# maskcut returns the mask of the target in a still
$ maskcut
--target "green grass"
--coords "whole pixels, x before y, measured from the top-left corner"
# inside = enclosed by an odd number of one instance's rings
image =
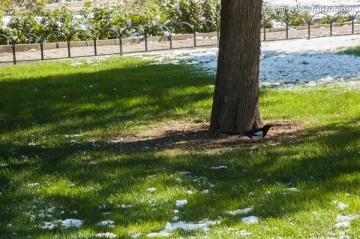
[[[216,144],[217,140],[210,137],[197,143],[193,133],[161,135],[138,139],[134,135],[152,135],[158,129],[177,129],[200,124],[210,118],[214,78],[184,65],[158,65],[127,57],[88,62],[83,60],[81,65],[75,66],[69,61],[38,63],[0,68],[0,238],[94,238],[97,233],[113,232],[119,238],[129,238],[139,232],[144,239],[148,233],[162,231],[176,214],[180,221],[195,223],[207,219],[219,222],[207,232],[175,230],[170,238],[240,238],[247,234],[246,238],[314,238],[339,237],[344,234],[352,238],[360,238],[360,84],[342,85],[335,84],[312,88],[298,87],[287,89],[262,89],[261,110],[266,122],[295,122],[305,129],[294,133],[294,138],[285,137],[253,144],[235,140],[233,144]],[[82,227],[42,229],[46,222],[54,222],[70,218],[83,220]],[[354,217],[348,228],[335,228],[338,215]],[[258,224],[245,224],[240,220],[250,214],[260,219]],[[247,214],[231,215],[227,212],[250,207],[254,209]],[[96,224],[104,220],[114,220],[115,227],[101,226]],[[188,199],[183,208],[176,208],[176,200]],[[114,143],[112,139],[129,138],[133,140]],[[339,202],[346,204],[347,208],[339,209]],[[210,169],[215,166],[228,166],[224,169]],[[153,192],[148,188],[157,188]]]
[[[358,47],[349,48],[343,51],[342,53],[345,54],[357,56],[360,56],[360,46],[356,46]]]

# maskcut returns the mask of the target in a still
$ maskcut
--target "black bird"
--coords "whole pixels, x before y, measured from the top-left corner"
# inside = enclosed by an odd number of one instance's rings
[[[230,135],[243,135],[248,137],[254,142],[265,137],[268,131],[271,127],[274,127],[271,125],[265,125],[264,127],[259,129],[251,130],[246,131],[237,133],[238,132],[234,132],[220,131],[222,133]]]

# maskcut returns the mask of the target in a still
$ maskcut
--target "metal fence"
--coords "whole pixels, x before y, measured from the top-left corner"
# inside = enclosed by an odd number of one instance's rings
[[[316,16],[325,16],[325,18],[329,19],[329,36],[334,36],[333,29],[336,22],[337,17],[343,17],[345,16],[349,18],[351,26],[351,33],[349,33],[349,35],[360,34],[360,32],[355,32],[355,22],[357,18],[360,18],[360,11],[352,13],[351,12],[343,11],[339,11],[332,15],[330,15],[325,12],[318,12],[311,15],[306,19],[307,35],[307,37],[308,41],[311,37],[311,26],[314,25]],[[278,18],[279,21],[285,25],[285,40],[289,39],[289,27],[291,27],[290,22],[294,19],[286,15],[286,17],[282,18]],[[264,18],[262,24],[265,26],[273,19],[268,18]],[[267,40],[266,35],[266,27],[264,27],[263,28],[263,40],[265,41]]]
[[[219,44],[219,28],[217,23],[207,20],[203,20],[194,26],[186,22],[180,22],[171,27],[159,24],[149,27],[145,31],[142,26],[128,26],[122,29],[108,28],[94,30],[90,31],[82,30],[77,30],[69,32],[49,31],[44,31],[41,35],[36,35],[33,33],[23,33],[28,39],[32,39],[33,44],[39,44],[40,48],[40,60],[47,60],[44,56],[44,45],[50,36],[60,39],[65,39],[67,46],[67,56],[61,57],[55,59],[72,58],[71,46],[76,35],[81,34],[86,35],[92,41],[93,49],[93,53],[85,56],[99,56],[98,47],[99,35],[103,32],[111,32],[115,37],[118,47],[118,53],[121,57],[124,53],[124,39],[130,39],[127,34],[130,30],[133,33],[137,33],[137,39],[141,39],[144,43],[144,49],[136,52],[142,52],[155,51],[148,48],[148,42],[150,31],[156,29],[163,32],[165,36],[169,39],[169,44],[167,49],[174,49],[174,44],[173,46],[175,32],[181,28],[187,28],[193,39],[193,43],[191,47],[197,47],[197,35],[200,29],[204,25],[210,25],[216,32],[216,43],[209,45],[201,45],[204,46],[213,46]],[[309,39],[312,37],[312,27],[316,24],[314,20],[316,16],[323,15],[330,19],[328,26],[329,27],[328,36],[335,36],[334,31],[334,26],[339,16],[346,16],[351,20],[347,22],[351,25],[351,30],[343,35],[360,34],[360,28],[358,32],[355,28],[357,26],[356,19],[360,17],[360,11],[353,13],[340,11],[331,16],[323,12],[316,13],[309,17],[303,30],[307,30],[306,38]],[[11,47],[12,51],[12,60],[0,61],[0,63],[17,63],[17,48],[20,36],[11,36],[0,34],[0,38],[5,39]],[[283,40],[305,38],[303,37],[296,37],[290,38],[289,33],[291,18],[284,19],[277,19],[285,25],[285,27],[282,32],[284,32]],[[269,30],[266,26],[272,19],[264,17],[262,24],[263,28],[262,35],[262,40],[265,41],[271,40],[267,38]],[[30,59],[26,60],[20,60],[23,61],[33,61]],[[159,51],[164,49],[155,49]],[[129,54],[133,52],[125,52]]]
[[[122,29],[108,28],[94,30],[90,31],[82,30],[76,30],[68,32],[52,31],[47,31],[40,35],[36,35],[33,33],[23,33],[27,39],[32,39],[33,43],[31,44],[39,44],[40,50],[41,60],[46,60],[44,56],[44,45],[51,34],[52,37],[66,40],[67,48],[67,57],[72,59],[71,45],[75,36],[80,33],[89,37],[93,43],[94,49],[93,54],[88,56],[98,56],[98,47],[99,35],[103,32],[110,32],[117,37],[116,38],[119,48],[119,54],[121,57],[124,53],[123,47],[125,39],[138,39],[145,42],[143,52],[153,51],[148,49],[148,44],[149,32],[154,29],[158,29],[161,30],[169,41],[169,49],[174,49],[173,42],[174,34],[175,30],[185,26],[191,32],[193,40],[193,47],[197,47],[197,35],[201,26],[205,24],[210,24],[216,31],[216,37],[217,39],[216,46],[219,42],[219,32],[217,24],[208,20],[202,20],[195,26],[192,25],[186,22],[180,22],[171,27],[160,24],[153,25],[145,30],[140,26],[128,26]],[[12,61],[0,61],[0,63],[7,63],[11,62],[16,65],[17,61],[17,47],[20,36],[8,36],[0,33],[0,38],[5,39],[12,48]],[[129,30],[132,34],[137,33],[137,37],[126,37]],[[132,53],[131,51],[126,53]]]

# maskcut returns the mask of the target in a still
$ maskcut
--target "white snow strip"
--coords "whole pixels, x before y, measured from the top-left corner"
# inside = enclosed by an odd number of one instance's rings
[[[52,222],[44,222],[45,225],[40,228],[47,230],[51,230],[55,228],[56,226],[57,225]]]
[[[187,200],[185,199],[183,200],[176,200],[176,207],[182,207],[187,204]]]
[[[113,238],[117,237],[117,235],[113,233],[109,232],[105,232],[107,233],[99,233],[95,235],[96,237],[103,238]]]
[[[64,220],[60,221],[63,227],[67,228],[74,227],[80,227],[83,223],[83,221],[78,219],[66,219]]]
[[[348,208],[348,205],[341,202],[335,201],[332,202],[337,205],[338,209],[344,210],[344,209]]]
[[[167,223],[164,230],[158,232],[147,234],[147,237],[167,237],[171,236],[173,231],[180,229],[184,230],[185,231],[202,231],[206,232],[210,230],[210,226],[219,223],[216,221],[211,221],[207,219],[204,219],[204,220],[197,223],[191,223],[181,221],[172,223],[168,222]]]
[[[232,211],[228,211],[228,214],[233,215],[245,214],[250,212],[254,209],[253,208],[252,206],[244,209],[240,209]]]
[[[154,187],[152,188],[151,188],[146,189],[150,192],[154,192],[158,189]]]
[[[343,222],[339,222],[334,225],[334,228],[345,228],[350,226],[350,222],[349,221],[345,221]]]
[[[105,226],[114,227],[115,226],[115,222],[111,220],[104,220],[106,221],[102,221],[96,224],[99,226]]]
[[[343,222],[348,221],[349,222],[353,220],[353,218],[349,216],[338,215],[337,218],[337,222]]]
[[[156,237],[169,237],[173,235],[172,233],[164,232],[166,231],[163,231],[159,232],[151,233],[147,234],[147,237],[151,237],[149,238]]]
[[[168,222],[165,228],[165,231],[171,232],[175,230],[180,229],[187,231],[197,231],[201,230],[205,232],[210,230],[209,226],[214,225],[218,223],[217,221],[210,221],[207,219],[203,220],[205,221],[201,221],[197,223],[189,223],[181,221],[179,222],[172,223]]]
[[[138,233],[133,235],[130,237],[134,239],[141,237],[142,235],[142,233]]]
[[[250,217],[246,217],[242,218],[242,222],[248,224],[257,224],[259,222],[259,218],[255,216],[248,216]]]
[[[227,169],[227,166],[212,166],[214,167],[210,167],[210,169],[216,169],[214,170],[219,169]]]

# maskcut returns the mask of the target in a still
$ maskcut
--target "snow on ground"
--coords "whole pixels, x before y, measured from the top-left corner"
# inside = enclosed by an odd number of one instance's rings
[[[218,224],[220,222],[215,221],[211,221],[207,219],[204,219],[204,220],[197,223],[192,223],[184,222],[182,221],[173,223],[167,222],[165,229],[159,232],[155,232],[147,234],[147,237],[168,237],[172,235],[174,231],[181,229],[185,231],[202,231],[206,232],[210,230],[210,226]]]
[[[232,211],[228,211],[228,214],[235,216],[236,215],[242,214],[246,214],[252,211],[253,209],[252,205],[251,207],[250,207],[243,209],[239,209]]]
[[[242,222],[248,224],[255,224],[259,223],[259,218],[255,216],[248,216],[250,217],[246,217],[242,218]]]
[[[341,36],[316,38],[308,40],[302,39],[263,42],[260,69],[260,82],[264,85],[294,85],[305,84],[310,86],[327,83],[360,80],[360,58],[351,55],[339,54],[339,51],[360,45],[360,35],[352,35],[350,36]],[[218,48],[196,48],[194,49],[187,49],[148,53],[144,54],[134,54],[147,59],[153,59],[157,60],[157,64],[178,64],[183,63],[196,66],[210,74],[216,74]]]
[[[360,5],[360,2],[357,0],[316,0],[318,1],[310,0],[264,0],[265,3],[269,3],[279,5],[302,5],[321,6],[340,6],[344,5],[348,6],[355,5]]]
[[[99,233],[95,235],[95,237],[102,238],[113,238],[117,237],[117,235],[113,233],[109,232],[105,232],[107,233]]]

